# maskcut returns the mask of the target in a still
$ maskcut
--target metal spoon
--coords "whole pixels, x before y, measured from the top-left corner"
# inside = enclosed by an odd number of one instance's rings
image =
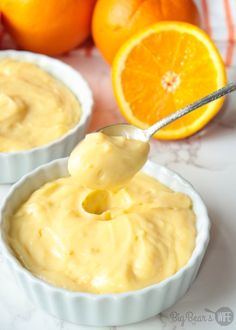
[[[231,82],[224,87],[202,98],[179,110],[164,118],[148,128],[144,130],[128,124],[116,124],[105,127],[99,130],[100,131],[107,135],[114,136],[124,136],[128,138],[133,139],[144,141],[149,141],[153,134],[154,134],[160,129],[165,126],[166,126],[181,117],[199,108],[204,105],[217,99],[223,96],[236,90],[236,82]]]

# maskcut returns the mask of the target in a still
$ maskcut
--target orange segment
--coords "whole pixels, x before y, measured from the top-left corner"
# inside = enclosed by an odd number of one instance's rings
[[[113,63],[112,72],[113,87],[120,110],[129,122],[141,128],[145,128],[166,116],[225,85],[226,81],[226,74],[224,64],[218,51],[210,39],[201,29],[188,23],[172,22],[162,22],[147,28],[130,39],[123,45],[117,54]],[[213,118],[222,106],[223,97],[181,118],[157,132],[154,137],[161,139],[180,139],[191,135],[198,131]]]

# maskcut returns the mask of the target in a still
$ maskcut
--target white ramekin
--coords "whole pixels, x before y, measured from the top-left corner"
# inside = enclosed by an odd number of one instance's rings
[[[11,183],[15,182],[24,175],[35,168],[52,160],[68,156],[76,144],[84,137],[92,112],[93,100],[91,91],[87,83],[78,72],[71,67],[56,59],[43,55],[22,51],[9,50],[5,51],[0,51],[0,60],[4,58],[12,58],[21,61],[25,61],[37,64],[39,66],[44,70],[62,82],[70,89],[77,98],[81,104],[82,114],[79,123],[66,134],[60,138],[48,144],[24,151],[4,153],[0,153],[0,183]]]
[[[20,264],[8,244],[4,234],[7,230],[6,221],[23,202],[37,189],[45,183],[54,179],[68,175],[67,168],[67,159],[61,159],[52,162],[37,169],[27,175],[14,185],[8,195],[2,208],[1,217],[1,242],[3,254],[7,263],[18,281],[30,299],[38,306],[47,312],[61,319],[78,324],[94,326],[102,326],[123,325],[141,321],[157,314],[174,304],[187,291],[194,279],[197,273],[208,244],[210,224],[206,208],[199,196],[192,186],[179,176],[166,168],[148,161],[143,170],[148,174],[156,178],[169,187],[174,190],[183,192],[189,195],[193,202],[193,208],[196,215],[196,225],[197,229],[196,246],[190,259],[187,264],[174,275],[159,283],[140,290],[117,294],[93,294],[69,291],[64,289],[55,287],[47,283],[33,275]]]

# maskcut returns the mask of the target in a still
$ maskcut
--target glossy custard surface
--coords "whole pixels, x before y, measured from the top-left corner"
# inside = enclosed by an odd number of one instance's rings
[[[175,192],[143,173],[140,172],[120,188],[98,189],[82,187],[74,177],[61,178],[46,184],[32,194],[28,200],[22,205],[10,220],[8,236],[10,244],[21,262],[27,268],[35,275],[54,285],[71,290],[96,293],[110,293],[125,292],[142,288],[160,281],[172,275],[187,263],[195,246],[195,238],[196,234],[195,219],[190,198],[182,193]]]
[[[62,83],[35,64],[8,59],[2,59],[0,63],[0,152],[11,152],[30,149],[47,144],[59,138],[65,134],[80,121],[81,111],[79,102],[72,92]]]

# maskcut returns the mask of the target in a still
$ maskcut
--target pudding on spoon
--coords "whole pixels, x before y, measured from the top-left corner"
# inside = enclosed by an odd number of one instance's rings
[[[87,135],[84,140],[80,142],[70,155],[68,163],[68,169],[71,176],[77,179],[82,186],[94,189],[102,189],[111,188],[122,185],[129,181],[143,166],[148,158],[149,148],[149,144],[147,141],[143,141],[127,138],[123,136],[109,136],[100,132],[96,132]]]

